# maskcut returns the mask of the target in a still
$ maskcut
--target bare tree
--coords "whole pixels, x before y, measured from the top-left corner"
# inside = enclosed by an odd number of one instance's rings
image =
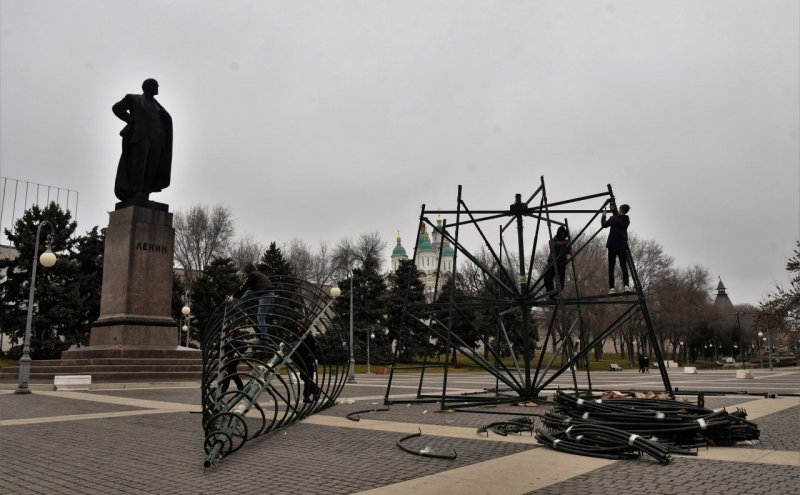
[[[659,280],[652,285],[652,290],[648,297],[648,302],[654,322],[657,328],[661,346],[664,351],[672,349],[672,358],[676,359],[680,341],[687,345],[697,341],[705,340],[701,333],[709,327],[709,321],[712,317],[713,310],[709,296],[711,286],[709,273],[705,268],[696,265],[686,268],[673,268]]]
[[[362,233],[355,242],[349,238],[343,238],[338,241],[331,255],[332,271],[338,278],[346,274],[355,264],[365,268],[370,265],[378,272],[383,264],[383,252],[386,248],[387,244],[377,231],[367,233]]]
[[[461,275],[460,279],[463,283],[463,288],[466,293],[470,295],[476,295],[481,294],[485,286],[487,275],[483,269],[466,257],[462,257],[458,267],[459,274]],[[482,247],[474,256],[482,265],[488,269],[493,269],[494,265],[494,261],[486,248]]]
[[[636,264],[637,271],[643,290],[645,294],[649,293],[651,286],[669,273],[673,266],[674,262],[674,258],[665,254],[661,245],[653,240],[649,240],[641,239],[634,234],[629,234],[629,246],[633,260]]]
[[[772,345],[778,345],[787,351],[800,352],[800,342],[797,338],[797,333],[800,328],[800,241],[796,241],[793,256],[787,260],[786,269],[790,278],[788,288],[778,283],[775,289],[760,305],[756,318],[756,324],[761,328],[773,329],[773,336]]]
[[[234,231],[232,213],[227,207],[218,204],[212,207],[205,205],[194,205],[186,211],[178,210],[174,215],[175,241],[175,260],[185,270],[187,288],[189,289],[205,267],[213,258],[223,255],[227,249]]]
[[[305,241],[298,238],[294,238],[289,241],[288,245],[284,245],[282,249],[286,255],[286,259],[296,277],[300,278],[318,286],[323,287],[331,284],[334,278],[334,273],[333,262],[330,258],[328,252],[328,247],[325,242],[321,242],[315,252]]]
[[[257,264],[261,255],[266,249],[265,245],[256,241],[250,236],[245,236],[231,243],[227,251],[227,256],[233,260],[234,266],[241,267],[248,263]]]
[[[286,259],[292,269],[292,273],[297,277],[310,282],[312,275],[312,260],[313,256],[309,247],[303,240],[295,237],[290,240],[288,246],[284,244],[283,251],[286,255]]]
[[[333,283],[333,267],[329,256],[327,243],[321,241],[316,252],[312,253],[311,262],[311,269],[310,280],[320,287],[322,287]]]

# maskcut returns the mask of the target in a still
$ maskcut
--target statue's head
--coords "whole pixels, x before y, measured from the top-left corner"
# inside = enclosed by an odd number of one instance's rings
[[[145,94],[154,95],[158,95],[158,87],[159,87],[158,83],[155,79],[149,78],[142,83],[142,89]]]

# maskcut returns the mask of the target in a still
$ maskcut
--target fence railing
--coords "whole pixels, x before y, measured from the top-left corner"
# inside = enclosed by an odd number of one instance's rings
[[[79,192],[66,188],[37,183],[13,178],[0,177],[0,244],[10,244],[5,234],[5,229],[11,230],[16,220],[22,216],[24,212],[32,206],[37,204],[43,207],[54,201],[63,209],[71,212],[73,220],[78,220],[78,206]]]

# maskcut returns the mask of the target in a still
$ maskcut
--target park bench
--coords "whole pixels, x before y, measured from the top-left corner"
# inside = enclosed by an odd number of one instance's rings
[[[610,371],[622,371],[623,369],[619,364],[615,363],[610,363],[612,364],[609,364]]]

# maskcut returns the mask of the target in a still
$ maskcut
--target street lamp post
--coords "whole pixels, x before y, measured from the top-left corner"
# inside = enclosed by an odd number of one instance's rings
[[[373,329],[371,327],[367,336],[367,352],[366,356],[367,360],[367,375],[371,374],[370,355],[370,340],[375,338],[375,334]]]
[[[766,342],[768,350],[768,354],[769,366],[770,371],[773,371],[772,357],[771,350],[771,341],[768,326],[767,328],[766,337],[764,337],[764,333],[760,331],[757,333],[762,342]],[[763,352],[760,352],[762,362],[761,366],[763,369]]]
[[[51,223],[45,220],[38,225],[35,243],[34,254],[32,262],[32,273],[29,294],[25,335],[24,337],[23,354],[19,362],[19,369],[18,386],[14,393],[19,394],[27,394],[31,393],[29,386],[31,357],[30,359],[30,343],[32,319],[33,302],[35,287],[37,268],[37,258],[44,268],[48,268],[53,266],[56,262],[56,256],[51,250],[52,234],[54,229]],[[45,224],[51,229],[46,241],[47,249],[41,256],[38,256],[38,249],[41,230]]]
[[[767,326],[767,343],[768,349],[769,367],[770,371],[773,371],[773,367],[772,350],[769,328]]]
[[[186,333],[186,347],[189,347],[190,337],[190,316],[191,310],[190,308],[188,294],[185,294],[185,303],[181,310],[181,314],[183,315],[183,324],[181,330]],[[179,339],[179,346],[181,343],[181,339]]]
[[[743,338],[740,319],[741,312],[737,311],[735,313],[737,319],[738,337],[741,341]],[[743,369],[746,369],[746,365],[744,357],[745,349],[744,345],[740,350],[742,358],[742,363]],[[738,346],[734,345],[734,349]]]
[[[354,341],[353,330],[353,323],[354,319],[353,310],[353,287],[354,271],[351,267],[350,286],[350,299],[349,303],[350,307],[349,330],[349,345],[350,363],[347,380],[348,383],[356,383],[355,374],[354,372],[355,368],[354,349],[353,345]]]

